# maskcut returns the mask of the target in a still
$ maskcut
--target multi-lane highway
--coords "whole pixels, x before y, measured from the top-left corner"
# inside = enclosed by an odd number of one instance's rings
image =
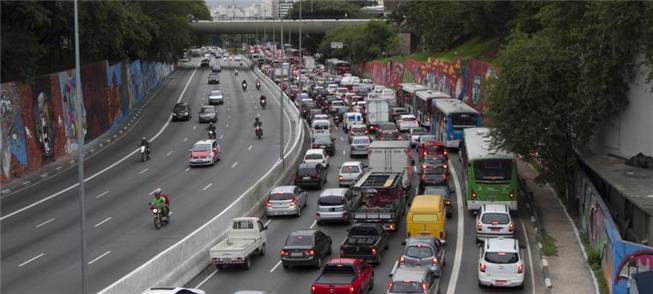
[[[309,205],[300,217],[277,217],[265,220],[269,228],[266,255],[255,259],[251,269],[245,270],[235,268],[216,271],[214,266],[209,266],[198,276],[185,286],[190,287],[199,287],[210,293],[221,293],[230,294],[238,290],[260,290],[271,291],[278,294],[289,294],[310,293],[310,286],[320,273],[320,270],[308,267],[286,270],[281,266],[279,253],[289,233],[296,230],[313,228],[322,230],[333,239],[333,257],[337,257],[340,245],[346,237],[346,225],[316,225],[315,217],[320,190],[309,190]],[[524,248],[523,253],[527,266],[526,281],[523,289],[495,289],[478,287],[477,276],[479,248],[475,244],[475,216],[467,212],[464,207],[458,209],[463,196],[456,194],[452,199],[456,210],[446,226],[447,238],[447,247],[446,264],[442,279],[440,293],[541,293],[543,285],[541,281],[542,276],[538,263],[533,264],[532,258],[538,259],[533,248]],[[405,224],[396,232],[392,233],[389,249],[382,253],[383,262],[375,267],[375,286],[371,293],[385,293],[389,275],[404,248],[401,244],[405,237]],[[355,160],[367,161],[367,159],[350,159],[346,133],[337,128],[333,133],[337,139],[336,155],[331,157],[327,183],[324,189],[337,187],[337,170],[344,161]],[[453,179],[450,184],[451,188],[462,194],[461,165],[455,152],[450,157]],[[523,213],[515,217],[519,238],[524,240],[528,233],[531,247],[535,242],[532,230],[528,224],[528,215]],[[415,179],[414,187],[418,187]]]
[[[265,86],[258,92],[254,86],[256,77],[246,68],[240,68],[238,77],[234,75],[235,62],[221,61],[220,85],[207,85],[207,78],[211,68],[199,68],[199,59],[188,64],[180,66],[170,82],[165,84],[147,108],[137,124],[121,139],[86,161],[86,198],[88,284],[90,292],[96,292],[115,281],[179,240],[216,215],[263,175],[279,159],[280,105],[277,99],[270,99],[266,110],[258,109],[258,97],[263,93],[269,97],[277,97]],[[81,293],[80,252],[80,221],[76,169],[71,169],[31,187],[2,198],[1,237],[2,293]],[[221,161],[214,167],[188,168],[188,150],[196,140],[207,138],[206,125],[197,122],[199,107],[207,102],[207,93],[214,88],[222,89],[226,104],[218,106],[217,136],[222,148]],[[171,197],[171,223],[160,230],[155,230],[147,204],[150,192],[159,187]],[[188,102],[192,109],[193,117],[190,122],[169,122],[171,108],[177,101]],[[152,161],[140,162],[134,152],[142,135],[153,141]],[[258,114],[264,124],[264,139],[256,140],[251,123]],[[240,83],[245,78],[250,86],[245,94],[241,88]],[[289,120],[284,120],[285,134],[289,134]]]

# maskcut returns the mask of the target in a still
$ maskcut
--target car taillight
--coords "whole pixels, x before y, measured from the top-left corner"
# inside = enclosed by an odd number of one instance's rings
[[[517,269],[518,274],[519,273],[523,273],[524,269],[524,265],[522,264],[520,264]]]
[[[472,191],[471,196],[472,200],[476,200],[477,198],[477,196],[476,192]]]
[[[449,200],[445,200],[444,202],[446,206],[450,206],[451,205],[451,201]]]
[[[479,221],[479,223],[477,223],[476,229],[477,231],[481,231],[482,229],[482,225]]]
[[[512,192],[510,192],[509,195],[510,200],[514,200],[515,198],[515,194]]]
[[[425,294],[426,293],[427,293],[428,288],[425,282],[422,283],[422,288]]]
[[[296,205],[297,201],[297,199],[294,195],[291,201],[291,205]]]
[[[311,286],[311,293],[314,294],[316,291],[316,286]]]
[[[387,290],[389,290],[392,286],[392,281],[389,281],[387,286]]]
[[[267,200],[266,202],[266,206],[268,207],[272,207],[272,205],[270,201],[271,200]]]
[[[371,251],[372,255],[375,256],[377,255],[377,252],[375,248],[372,248]]]
[[[311,256],[315,255],[315,251],[311,249],[310,250],[306,250],[306,254],[310,256]]]
[[[286,256],[288,255],[288,251],[286,250],[281,250],[280,253],[281,256]]]
[[[421,180],[424,181],[426,177],[425,174],[422,174],[421,176]]]
[[[444,233],[442,230],[439,234],[441,240],[445,239],[444,238]]]
[[[355,293],[355,289],[352,285],[350,288],[349,286],[349,290],[350,294],[354,294]]]
[[[432,260],[432,264],[435,265],[439,264],[439,260],[438,259],[434,257]]]
[[[342,247],[340,249],[340,256],[342,257],[344,255],[344,251]]]
[[[399,264],[404,264],[405,262],[405,257],[403,256],[401,256],[399,260]]]
[[[486,265],[484,263],[480,263],[479,268],[479,269],[481,272],[485,272],[486,270]]]
[[[446,150],[444,150],[443,154],[446,155],[448,154],[448,151]]]
[[[423,164],[422,167],[422,169],[426,169],[426,164]]]
[[[448,165],[446,164],[443,165],[444,169],[448,169]]]
[[[343,176],[338,176],[338,178],[341,182],[344,178]]]
[[[511,223],[513,222],[509,223],[508,228],[509,232],[513,232],[514,228],[513,224]]]

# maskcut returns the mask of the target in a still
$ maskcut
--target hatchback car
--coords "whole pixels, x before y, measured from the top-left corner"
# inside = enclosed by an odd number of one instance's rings
[[[505,204],[483,204],[480,211],[477,215],[476,222],[476,238],[477,242],[487,239],[501,236],[506,237],[514,237],[514,226],[510,214],[509,207]]]
[[[311,148],[320,149],[324,149],[328,155],[333,156],[335,153],[336,149],[335,138],[331,135],[327,133],[325,134],[313,134],[312,137],[312,144]]]
[[[220,83],[219,79],[219,75],[216,73],[210,73],[208,77],[208,84],[218,84]]]
[[[398,129],[402,132],[408,131],[412,128],[416,128],[419,127],[419,123],[414,115],[409,114],[407,115],[400,115],[397,121],[397,125]]]
[[[390,121],[394,123],[400,115],[410,114],[409,110],[403,107],[394,107],[390,109]]]
[[[350,222],[349,214],[349,210],[355,206],[355,197],[350,189],[346,188],[330,188],[322,191],[318,199],[318,206],[316,216],[316,221],[319,226],[327,222]]]
[[[395,131],[377,131],[375,138],[376,140],[385,141],[397,141],[402,140],[401,134],[399,131],[393,130]]]
[[[155,287],[149,289],[142,293],[145,294],[205,294],[206,292],[200,289],[194,288],[190,288],[170,287]]]
[[[439,172],[448,173],[448,163],[446,158],[442,155],[427,155],[423,160],[421,165],[421,169],[422,173]]]
[[[299,164],[294,180],[294,184],[301,187],[317,187],[321,189],[327,180],[327,173],[326,169],[322,164],[313,162],[311,163],[303,163]]]
[[[500,287],[512,287],[523,288],[524,284],[524,278],[525,266],[522,257],[521,248],[517,239],[499,237],[497,238],[487,239],[485,243],[481,246],[479,255],[478,278],[478,283],[479,287],[489,286]]]
[[[419,188],[419,194],[424,194],[425,186],[439,186],[448,185],[448,176],[441,170],[438,172],[428,172],[428,169],[426,173],[422,173],[420,177]]]
[[[363,156],[367,157],[368,155],[369,147],[371,143],[369,137],[365,136],[357,136],[352,139],[352,141],[350,147],[350,157],[359,156]]]
[[[221,66],[219,65],[214,65],[212,68],[212,72],[214,73],[218,73],[221,72]]]
[[[201,107],[199,114],[199,123],[209,122],[213,122],[216,123],[218,119],[217,112],[217,108],[216,110],[215,106],[206,105]]]
[[[363,124],[359,124],[361,125],[354,125],[350,127],[348,134],[349,139],[349,143],[351,143],[354,137],[359,136],[367,136],[368,134],[367,126]]]
[[[428,134],[426,130],[427,129],[425,129],[421,127],[417,127],[419,128],[414,128],[410,129],[409,133],[410,135],[410,143],[411,147],[414,147],[418,145],[419,139],[422,135],[424,135]]]
[[[189,165],[192,166],[213,165],[220,160],[221,150],[220,145],[214,140],[208,139],[210,140],[203,140],[197,141],[189,151]]]
[[[377,129],[379,129],[376,131],[398,131],[396,124],[388,122],[384,122],[379,124]]]
[[[329,164],[329,156],[324,149],[308,149],[305,154],[303,162],[306,163],[316,163],[321,164],[326,168],[328,168]]]
[[[268,194],[266,202],[266,214],[268,217],[282,215],[294,215],[301,216],[302,209],[307,206],[308,198],[308,194],[297,186],[280,186],[272,189],[270,193]]]
[[[437,138],[433,135],[423,135],[418,139],[417,144],[415,147],[417,151],[418,150],[423,146],[431,142],[437,142]]]
[[[439,292],[439,287],[440,279],[437,279],[426,267],[399,267],[392,275],[391,281],[388,283],[386,294],[412,294],[417,293],[434,294]]]
[[[175,104],[172,110],[172,119],[173,121],[180,120],[190,120],[192,116],[190,107],[188,103],[182,102]]]
[[[223,93],[219,90],[213,90],[209,92],[208,97],[208,103],[209,105],[220,104],[224,104],[224,98]]]
[[[451,217],[453,212],[453,208],[451,200],[451,192],[448,185],[441,185],[439,186],[425,186],[423,192],[424,195],[438,195],[442,197],[445,204],[446,217],[449,218]]]
[[[445,245],[439,240],[435,238],[427,236],[422,236],[418,237],[411,237],[406,240],[403,252],[399,260],[399,266],[406,267],[428,267],[435,276],[441,276],[443,267],[445,263],[445,258],[446,254]]]
[[[360,177],[360,176],[366,172],[366,165],[360,161],[349,161],[343,163],[340,168],[338,175],[338,183],[340,187],[348,187],[354,184]]]
[[[320,230],[301,230],[290,233],[280,253],[283,268],[287,269],[292,266],[296,266],[309,265],[317,268],[321,268],[323,259],[332,253],[332,239]]]
[[[441,155],[448,159],[448,153],[446,145],[440,142],[428,142],[421,145],[420,146],[419,151],[419,155],[420,161],[424,159],[425,157],[433,155]]]

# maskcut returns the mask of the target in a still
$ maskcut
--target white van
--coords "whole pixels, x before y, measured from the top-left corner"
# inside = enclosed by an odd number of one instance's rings
[[[313,134],[330,134],[331,130],[331,123],[329,120],[323,119],[317,119],[312,122],[311,130],[312,128]]]
[[[357,125],[364,124],[363,117],[361,113],[357,112],[346,112],[343,118],[343,129],[347,132],[352,125]]]

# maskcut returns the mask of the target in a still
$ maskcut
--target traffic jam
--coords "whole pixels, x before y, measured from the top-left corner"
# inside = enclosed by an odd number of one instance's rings
[[[306,291],[314,294],[371,293],[375,279],[387,279],[386,293],[440,293],[443,271],[447,265],[447,248],[454,249],[448,240],[446,224],[457,211],[468,211],[475,218],[474,227],[478,255],[464,258],[478,258],[476,265],[478,287],[524,288],[525,260],[512,215],[517,208],[518,185],[516,166],[513,154],[489,147],[489,129],[481,127],[481,114],[463,102],[422,85],[409,83],[390,88],[351,74],[351,65],[343,60],[329,59],[323,64],[286,44],[284,53],[270,43],[248,47],[248,60],[278,85],[298,108],[310,131],[310,145],[296,171],[292,183],[271,188],[265,200],[264,218],[242,217],[233,219],[224,240],[209,250],[212,264],[221,272],[233,267],[249,269],[256,266],[257,258],[266,254],[277,254],[283,270],[308,267],[321,272]],[[314,223],[310,228],[291,231],[280,248],[270,248],[269,220],[298,218],[308,211],[314,211]],[[452,151],[462,163],[461,188],[454,189],[449,155]],[[397,237],[401,240],[401,253],[390,255],[386,250]],[[374,273],[380,264],[391,264],[389,276]],[[333,227],[347,232],[342,242],[331,233]],[[462,201],[456,201],[456,193],[462,194]]]

